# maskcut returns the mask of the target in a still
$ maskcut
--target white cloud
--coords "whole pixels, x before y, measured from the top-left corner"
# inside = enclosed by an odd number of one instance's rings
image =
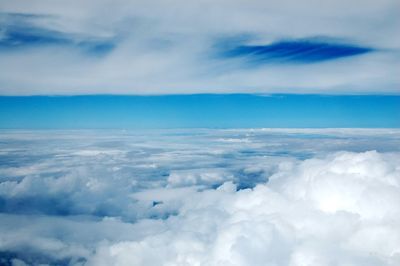
[[[266,265],[395,265],[399,263],[400,232],[396,225],[400,222],[399,190],[400,184],[399,154],[380,154],[376,152],[356,153],[343,152],[331,155],[323,159],[313,159],[302,162],[289,169],[280,171],[271,177],[271,183],[261,184],[252,190],[243,190],[236,192],[228,189],[203,191],[187,196],[178,216],[169,218],[165,223],[168,229],[158,234],[145,237],[138,241],[130,241],[100,246],[93,258],[89,259],[88,265]]]
[[[206,184],[208,185],[219,184],[224,181],[229,180],[233,180],[233,175],[229,173],[228,174],[222,169],[216,168],[218,169],[206,169],[208,170],[200,169],[192,169],[186,170],[172,171],[169,175],[167,180],[169,185],[173,187],[178,186],[187,186],[199,184]]]
[[[164,1],[81,1],[74,3],[70,1],[52,1],[40,0],[30,1],[2,1],[1,12],[14,13],[50,15],[29,20],[32,25],[60,32],[77,42],[84,40],[103,40],[115,43],[115,49],[103,57],[90,56],[73,46],[59,48],[44,46],[33,49],[0,53],[0,82],[2,95],[57,94],[113,93],[120,94],[142,94],[254,92],[261,93],[398,93],[399,78],[395,69],[399,69],[400,21],[397,15],[399,4],[396,0],[374,1],[327,1],[320,3],[313,0],[294,1],[213,1],[189,2],[180,0]],[[307,65],[267,65],[257,68],[244,68],[241,60],[218,60],[212,57],[212,48],[217,40],[243,36],[252,36],[251,43],[266,44],[283,39],[297,39],[323,36],[378,49],[376,53]]]
[[[207,130],[158,133],[152,136],[138,132],[116,131],[58,131],[46,136],[41,132],[8,131],[0,135],[0,160],[5,163],[0,166],[0,262],[17,264],[122,265],[315,265],[398,265],[400,261],[400,190],[399,130],[295,129],[242,129],[238,130]],[[245,143],[225,140],[246,138]],[[150,168],[141,165],[157,165]]]

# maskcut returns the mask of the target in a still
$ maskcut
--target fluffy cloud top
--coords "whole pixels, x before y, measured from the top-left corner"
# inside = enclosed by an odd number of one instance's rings
[[[271,184],[259,184],[252,190],[247,189],[236,192],[236,187],[230,182],[225,183],[216,190],[198,192],[186,197],[178,215],[165,221],[166,230],[139,240],[100,246],[94,256],[88,261],[89,265],[313,265],[397,265],[400,261],[400,231],[396,225],[400,222],[400,182],[399,155],[383,155],[376,152],[356,153],[345,152],[331,155],[323,159],[313,159],[294,165],[283,164],[278,172],[271,177]]]
[[[207,265],[392,265],[400,264],[400,171],[399,130],[261,130],[217,130],[138,132],[116,131],[3,131],[0,137],[1,152],[0,183],[0,263],[7,265]]]
[[[163,1],[90,1],[51,1],[43,0],[27,1],[4,0],[0,7],[0,94],[8,95],[105,93],[130,94],[210,93],[246,92],[267,93],[397,93],[400,81],[398,77],[400,40],[398,11],[399,5],[397,0],[371,1],[326,1],[322,3],[312,0],[294,1],[209,1],[191,2],[179,0]]]

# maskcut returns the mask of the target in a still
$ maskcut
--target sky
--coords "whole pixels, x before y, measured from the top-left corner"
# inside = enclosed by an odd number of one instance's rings
[[[94,94],[129,94],[138,95],[221,93],[370,94],[398,94],[400,82],[399,68],[400,49],[400,4],[398,0],[367,1],[347,0],[324,1],[308,0],[297,1],[281,0],[258,1],[230,0],[213,1],[157,0],[144,1],[112,0],[59,1],[39,0],[1,0],[0,8],[0,95],[71,95]]]
[[[260,95],[238,94],[221,95],[209,94],[199,94],[195,95],[141,96],[112,96],[108,95],[86,96],[65,96],[0,97],[0,128],[73,129],[83,128],[90,129],[122,128],[129,129],[164,128],[255,128],[272,127],[276,128],[295,127],[304,128],[308,127],[315,128],[361,127],[396,128],[400,127],[400,96],[381,96],[377,95],[361,96],[349,96],[337,95],[333,96],[309,95]]]
[[[206,127],[219,128],[238,127],[399,127],[400,59],[400,3],[396,0],[371,1],[342,0],[321,2],[313,0],[291,1],[223,0],[217,1],[153,0],[147,1],[109,0],[61,1],[35,0],[27,2],[20,0],[1,0],[0,8],[0,128],[169,128]]]

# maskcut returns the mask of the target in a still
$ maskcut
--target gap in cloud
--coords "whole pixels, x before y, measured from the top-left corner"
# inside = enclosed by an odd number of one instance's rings
[[[62,266],[75,265],[78,263],[85,263],[86,259],[82,257],[75,258],[73,257],[68,257],[60,259],[53,257],[49,255],[39,253],[39,251],[32,248],[26,249],[26,247],[23,251],[13,252],[8,252],[0,251],[0,256],[2,259],[2,265],[57,265]]]
[[[374,51],[375,49],[369,47],[365,47],[348,43],[334,41],[330,41],[325,39],[319,39],[312,38],[308,39],[298,39],[278,41],[265,45],[261,45],[241,44],[232,46],[232,45],[225,46],[220,52],[220,57],[225,58],[246,58],[251,65],[258,65],[271,63],[290,64],[302,64],[315,63],[347,57],[365,54]]]

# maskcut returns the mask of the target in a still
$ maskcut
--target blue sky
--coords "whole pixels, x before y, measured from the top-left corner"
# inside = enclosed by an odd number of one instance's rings
[[[188,128],[204,127],[221,128],[268,127],[400,127],[400,96],[329,96],[307,95],[278,95],[262,96],[241,94],[225,95],[215,95],[205,94],[199,95],[141,96],[87,96],[53,97],[40,96],[32,97],[0,97],[0,128]]]

